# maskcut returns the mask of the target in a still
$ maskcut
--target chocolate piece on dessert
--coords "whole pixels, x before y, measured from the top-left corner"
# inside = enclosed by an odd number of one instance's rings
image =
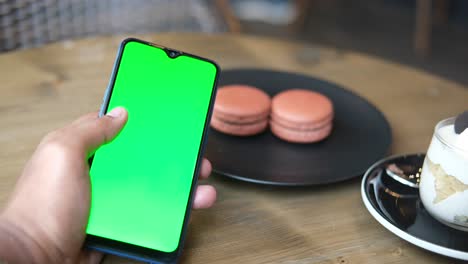
[[[467,128],[468,128],[468,111],[464,111],[464,112],[460,114],[456,117],[454,126],[455,132],[455,133],[460,134]]]

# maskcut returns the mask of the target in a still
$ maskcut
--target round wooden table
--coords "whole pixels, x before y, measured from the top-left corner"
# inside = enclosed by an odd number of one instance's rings
[[[446,258],[415,247],[392,234],[374,220],[365,208],[361,200],[359,179],[327,186],[307,188],[283,188],[263,186],[240,182],[213,175],[209,181],[218,188],[218,202],[212,209],[195,212],[191,226],[184,256],[184,263],[378,263],[454,263],[453,259]],[[246,67],[264,68],[303,73],[334,82],[356,92],[377,106],[386,115],[393,129],[393,144],[389,154],[422,152],[426,150],[436,122],[467,109],[468,89],[458,84],[403,65],[358,53],[242,35],[175,34],[144,35],[139,37],[153,42],[211,58],[217,61],[223,69]],[[4,204],[24,164],[46,132],[66,124],[83,113],[97,110],[108,81],[119,42],[125,37],[104,37],[52,44],[39,48],[0,55],[0,67],[2,74],[0,90],[0,205]],[[129,263],[126,259],[108,256],[104,263]]]

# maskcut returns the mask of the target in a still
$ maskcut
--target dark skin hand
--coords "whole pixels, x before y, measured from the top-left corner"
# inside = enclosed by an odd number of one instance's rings
[[[90,207],[90,187],[88,157],[100,146],[112,140],[124,126],[128,117],[127,112],[122,108],[116,108],[100,119],[97,113],[88,114],[76,120],[69,125],[48,134],[41,142],[33,155],[26,165],[5,207],[0,215],[0,262],[15,263],[100,263],[103,254],[93,251],[84,250],[83,246]],[[196,190],[193,207],[198,209],[211,207],[216,199],[216,190],[210,185],[199,185]],[[200,175],[201,180],[207,178],[211,172],[211,164],[204,158]]]

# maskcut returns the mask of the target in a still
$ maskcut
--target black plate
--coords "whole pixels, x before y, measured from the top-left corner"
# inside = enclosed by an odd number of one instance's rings
[[[405,240],[417,246],[439,254],[464,260],[468,260],[468,246],[467,239],[468,233],[454,229],[440,223],[428,214],[421,202],[418,189],[408,187],[394,180],[387,175],[385,169],[388,164],[397,162],[422,167],[425,155],[423,154],[411,154],[413,155],[397,156],[391,157],[380,161],[373,165],[366,173],[362,181],[362,197],[365,205],[373,217],[386,228],[393,233]]]
[[[307,76],[290,73],[266,70],[241,69],[243,70],[226,70],[221,73],[219,87],[229,84],[246,84],[255,86],[262,89],[272,96],[284,90],[294,88],[301,88],[319,92],[332,99],[335,111],[334,127],[330,136],[322,142],[304,145],[288,143],[277,138],[268,131],[262,134],[251,137],[238,137],[226,135],[211,129],[207,147],[206,156],[212,162],[214,171],[220,174],[240,180],[264,184],[292,186],[325,184],[341,181],[362,175],[371,164],[385,156],[391,142],[391,129],[383,114],[374,106],[364,99],[353,93],[335,84]]]

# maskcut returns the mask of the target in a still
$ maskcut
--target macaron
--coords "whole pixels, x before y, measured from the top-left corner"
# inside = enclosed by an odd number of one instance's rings
[[[291,89],[277,94],[272,100],[270,126],[272,133],[279,138],[292,143],[310,143],[320,141],[324,139],[331,133],[334,114],[333,105],[330,99],[319,93],[307,90],[299,89]]]
[[[240,136],[249,136],[261,133],[268,127],[268,119],[271,107],[271,97],[263,91],[255,87],[246,85],[228,85],[219,88],[216,97],[211,123],[211,127],[220,132],[231,135]]]

